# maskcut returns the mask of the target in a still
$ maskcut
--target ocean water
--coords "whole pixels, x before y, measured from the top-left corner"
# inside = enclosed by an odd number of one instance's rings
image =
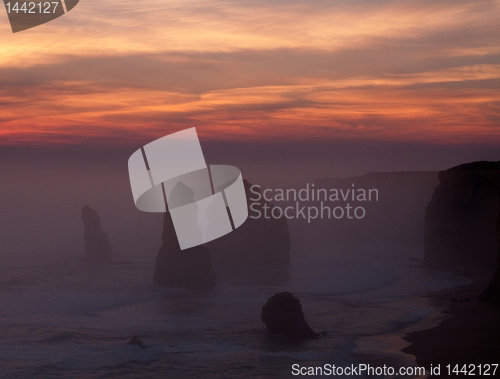
[[[296,247],[292,254],[289,281],[273,286],[242,286],[218,285],[214,291],[204,292],[158,288],[152,285],[154,260],[147,257],[128,256],[122,261],[107,265],[92,264],[71,257],[33,261],[26,259],[4,262],[0,268],[0,378],[290,378],[292,363],[311,366],[329,363],[345,366],[358,362],[355,352],[361,340],[369,338],[380,351],[384,349],[384,336],[398,331],[431,315],[435,310],[418,299],[425,292],[464,284],[468,280],[449,274],[422,269],[412,256],[411,247],[402,245],[372,244],[353,252],[323,254],[321,259],[309,256],[307,247]],[[290,291],[301,300],[307,322],[316,331],[324,334],[316,341],[297,341],[282,337],[267,335],[265,326],[260,319],[261,307],[271,295],[283,291]],[[139,336],[147,349],[127,344],[133,335]]]
[[[377,363],[412,365],[412,357],[402,357],[391,343],[404,333],[405,328],[422,324],[433,317],[435,310],[420,297],[427,292],[465,284],[468,280],[448,274],[422,269],[424,211],[415,212],[416,204],[427,204],[416,193],[419,187],[410,193],[396,183],[390,193],[381,190],[380,195],[387,205],[367,215],[366,223],[349,225],[342,242],[337,239],[346,224],[314,222],[310,224],[289,220],[292,250],[289,280],[278,285],[239,286],[219,283],[214,291],[202,292],[157,288],[152,283],[156,253],[162,242],[162,215],[137,211],[132,201],[126,162],[133,149],[116,150],[62,147],[58,149],[0,149],[0,196],[3,200],[0,215],[0,378],[290,378],[292,364],[312,366],[328,363],[343,366],[354,364],[364,357],[374,356]],[[270,296],[283,291],[290,291],[301,300],[307,322],[316,332],[323,333],[317,341],[298,341],[268,335],[260,318],[261,308]],[[286,188],[291,183],[300,183],[300,188],[319,175],[314,165],[304,167],[304,176],[298,175],[297,167],[286,160],[278,171],[270,159],[256,161],[254,146],[247,162],[243,159],[234,162],[251,182],[270,188]],[[91,264],[78,259],[84,252],[81,208],[88,204],[100,214],[102,230],[108,235],[116,262],[110,265]],[[146,349],[126,344],[134,334],[142,340]],[[205,150],[208,162],[216,162],[219,156]],[[406,243],[376,242],[383,238]],[[239,159],[240,151],[231,158]],[[228,162],[223,153],[221,162]]]

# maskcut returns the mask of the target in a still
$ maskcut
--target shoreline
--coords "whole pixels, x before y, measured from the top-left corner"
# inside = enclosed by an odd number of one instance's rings
[[[435,325],[429,328],[407,332],[401,339],[408,342],[408,346],[402,348],[401,353],[415,356],[417,365],[425,367],[428,373],[431,366],[441,368],[440,374],[429,375],[433,377],[467,377],[471,376],[460,373],[449,375],[446,369],[446,365],[459,365],[459,368],[476,366],[476,375],[478,374],[477,365],[500,364],[500,312],[478,301],[479,295],[487,286],[492,275],[485,274],[484,270],[472,270],[467,276],[473,280],[472,284],[447,289],[424,295],[431,302],[436,302],[445,306],[441,312],[445,317]],[[463,269],[453,271],[464,276]]]
[[[422,307],[427,306],[434,309],[433,313],[424,317],[417,321],[406,325],[401,329],[388,334],[380,335],[369,337],[361,337],[355,340],[357,346],[353,351],[355,355],[362,363],[369,364],[373,366],[381,366],[386,365],[394,367],[414,367],[418,366],[416,355],[403,351],[412,344],[406,340],[406,336],[412,333],[416,333],[436,327],[443,321],[451,317],[445,313],[448,307],[446,301],[425,296],[416,296],[412,301],[421,303]],[[414,378],[419,378],[423,379],[428,377],[428,374],[423,376],[411,376]]]
[[[446,365],[453,367],[458,364],[461,370],[464,364],[471,365],[500,364],[500,312],[478,301],[479,296],[486,287],[493,276],[493,268],[457,266],[450,270],[440,270],[471,279],[472,283],[422,294],[414,297],[413,301],[432,308],[434,312],[413,323],[409,323],[397,331],[384,335],[361,337],[355,341],[359,346],[352,351],[360,362],[374,366],[411,367],[426,367],[426,376],[413,376],[414,378],[455,377],[470,377],[460,373],[448,375]],[[441,374],[431,373],[430,368],[441,366]],[[500,373],[499,367],[496,374]],[[478,375],[478,367],[475,374]]]

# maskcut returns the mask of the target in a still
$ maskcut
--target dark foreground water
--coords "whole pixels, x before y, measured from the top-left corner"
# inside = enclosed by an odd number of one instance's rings
[[[418,300],[418,296],[427,291],[464,284],[464,279],[448,274],[424,270],[409,260],[404,246],[379,246],[354,255],[340,254],[348,258],[308,259],[306,252],[295,254],[288,282],[278,286],[218,286],[214,292],[194,292],[156,288],[151,284],[154,265],[152,259],[134,259],[110,265],[90,264],[71,258],[49,262],[28,260],[5,262],[0,269],[0,378],[291,378],[291,364],[318,365],[334,362],[338,367],[356,363],[355,349],[360,339],[373,341],[378,350],[384,350],[384,336],[395,332],[432,314],[434,310]],[[265,335],[265,325],[259,320],[261,307],[271,295],[283,291],[293,292],[301,301],[308,322],[313,329],[327,334],[317,340],[301,342]],[[127,344],[132,335],[136,335],[148,346],[146,350]],[[393,260],[382,264],[377,254],[391,249]]]

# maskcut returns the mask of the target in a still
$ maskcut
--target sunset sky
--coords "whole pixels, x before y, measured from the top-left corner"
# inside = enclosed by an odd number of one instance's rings
[[[472,143],[491,147],[500,144],[500,0],[344,0],[188,1],[142,0],[81,0],[78,6],[64,16],[43,25],[13,35],[3,6],[0,13],[0,145],[50,145],[101,143],[131,146],[195,125],[202,137],[215,140],[334,140],[411,141],[447,145]]]

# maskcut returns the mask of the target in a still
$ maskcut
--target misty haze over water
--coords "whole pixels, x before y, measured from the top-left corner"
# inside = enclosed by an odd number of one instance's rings
[[[152,283],[155,259],[161,244],[162,214],[138,212],[133,203],[126,166],[128,151],[97,152],[40,150],[3,156],[0,163],[2,175],[0,194],[4,200],[0,223],[0,298],[3,310],[0,315],[3,327],[0,349],[1,367],[8,377],[62,376],[78,378],[108,375],[112,377],[158,377],[159,373],[171,373],[177,377],[247,377],[249,373],[287,377],[293,362],[348,364],[355,361],[353,350],[367,340],[375,351],[383,350],[385,342],[380,335],[399,331],[406,325],[431,314],[434,310],[416,297],[424,292],[466,283],[467,279],[419,268],[423,252],[422,238],[423,206],[430,199],[435,172],[429,174],[425,191],[415,182],[415,190],[399,193],[401,186],[394,178],[365,176],[360,187],[380,186],[380,202],[367,204],[367,218],[358,224],[317,221],[309,224],[301,220],[290,220],[291,244],[290,279],[277,285],[233,286],[220,283],[213,292],[201,293],[155,287]],[[265,188],[302,187],[318,178],[362,175],[360,168],[368,156],[332,163],[331,176],[326,164],[316,165],[298,154],[289,158],[298,162],[296,173],[289,162],[273,160],[273,149],[262,150],[269,157],[244,160],[228,151],[225,158],[208,144],[206,160],[210,164],[224,162],[240,167],[244,178]],[[271,295],[283,291],[291,291],[301,300],[307,320],[314,330],[328,333],[317,341],[290,345],[265,335],[265,327],[260,320],[260,308]],[[84,251],[81,207],[87,204],[98,211],[113,250],[115,264],[101,265],[81,261]],[[138,335],[149,349],[139,350],[126,344],[132,335]],[[401,161],[386,165],[383,159],[373,166],[379,170],[397,168]],[[350,187],[349,180],[335,179],[332,185]],[[423,164],[412,162],[407,166],[421,169]],[[435,162],[431,165],[435,170],[441,163]]]

